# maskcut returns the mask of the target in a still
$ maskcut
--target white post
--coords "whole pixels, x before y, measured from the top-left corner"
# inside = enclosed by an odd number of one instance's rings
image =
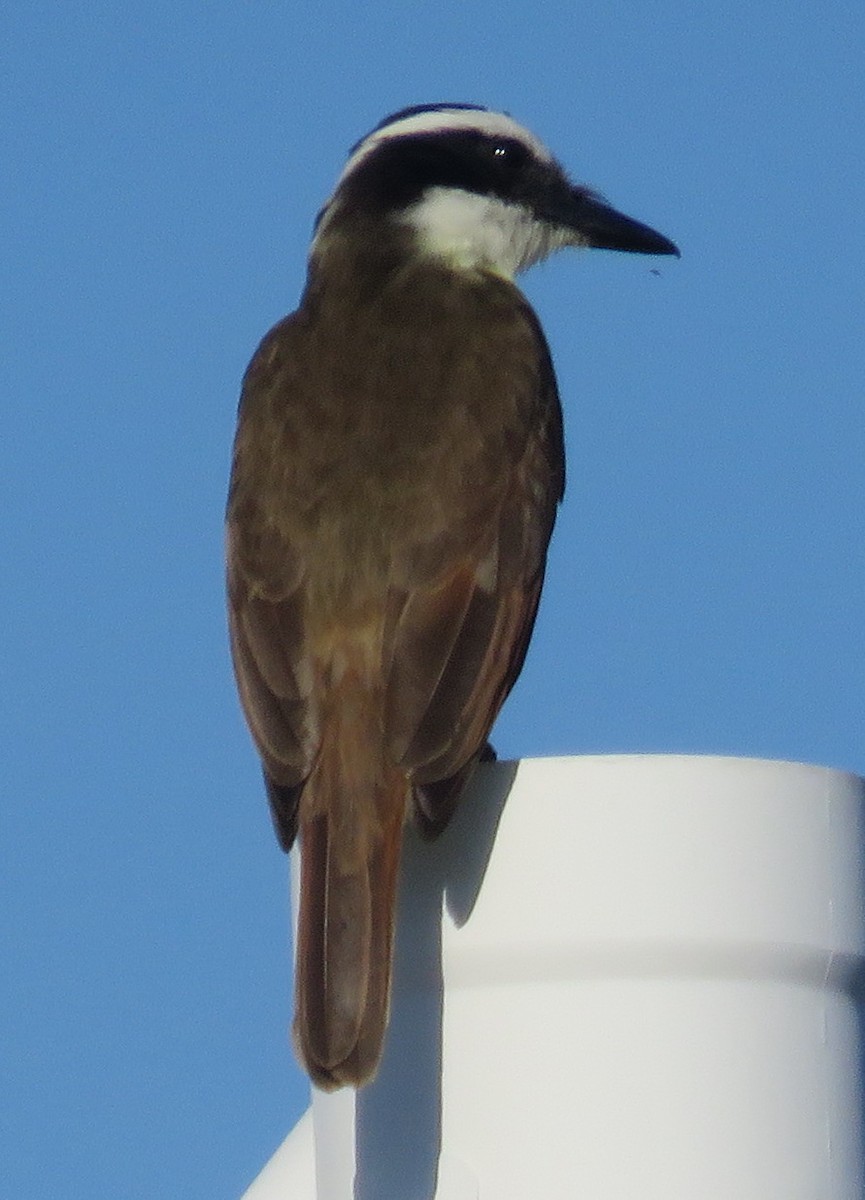
[[[718,758],[613,756],[500,763],[484,768],[445,836],[432,846],[407,837],[401,894],[391,1023],[384,1061],[376,1081],[363,1091],[313,1096],[313,1132],[299,1126],[246,1195],[250,1200],[617,1200],[862,1200],[863,1142],[859,1023],[865,928],[863,897],[865,784],[841,772],[795,764]]]

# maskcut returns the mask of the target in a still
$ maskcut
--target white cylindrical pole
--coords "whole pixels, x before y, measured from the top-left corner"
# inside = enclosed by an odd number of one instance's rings
[[[304,1200],[316,1197],[316,1184],[314,1154],[314,1138],[312,1113],[309,1109],[301,1118],[245,1193],[242,1200]]]
[[[442,840],[430,846],[407,837],[400,903],[391,1027],[379,1077],[362,1092],[313,1097],[317,1190],[286,1175],[269,1195],[305,1200],[520,1200],[541,1195],[546,1200],[861,1200],[863,1151],[858,990],[865,948],[863,913],[864,784],[844,773],[796,764],[715,758],[617,756],[501,763],[485,768]]]

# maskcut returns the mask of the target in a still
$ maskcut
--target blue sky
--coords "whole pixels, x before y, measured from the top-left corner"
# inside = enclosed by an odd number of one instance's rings
[[[222,588],[222,514],[239,378],[259,338],[299,297],[311,222],[354,140],[390,111],[416,101],[467,100],[504,108],[538,132],[577,177],[680,243],[681,262],[600,253],[562,255],[524,280],[552,343],[566,415],[569,479],[533,649],[494,736],[501,756],[634,751],[713,752],[810,760],[864,772],[862,615],[865,598],[865,413],[863,167],[865,8],[849,4],[577,4],[379,3],[46,4],[9,4],[0,20],[2,343],[2,657],[6,696],[0,720],[0,1024],[4,1194],[22,1199],[238,1197],[306,1105],[306,1085],[289,1052],[290,982],[286,863],[272,835],[254,754],[238,711],[226,648]]]

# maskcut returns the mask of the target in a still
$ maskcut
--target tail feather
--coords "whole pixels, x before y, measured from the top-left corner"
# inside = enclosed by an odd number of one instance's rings
[[[344,760],[352,750],[352,740],[344,738],[325,739],[320,758],[301,799],[301,881],[297,944],[295,1040],[298,1053],[315,1085],[327,1090],[346,1085],[359,1087],[373,1077],[380,1058],[388,1016],[396,891],[408,786],[405,775],[394,768],[382,769],[380,759],[365,770]],[[354,745],[362,763],[371,759],[370,745]]]

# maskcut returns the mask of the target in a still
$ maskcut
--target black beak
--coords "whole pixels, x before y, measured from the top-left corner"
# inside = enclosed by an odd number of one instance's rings
[[[648,226],[628,217],[607,204],[596,194],[585,188],[578,187],[571,190],[564,202],[555,207],[559,210],[549,216],[555,223],[573,229],[580,244],[595,248],[659,255],[679,255],[678,247],[670,240]]]

